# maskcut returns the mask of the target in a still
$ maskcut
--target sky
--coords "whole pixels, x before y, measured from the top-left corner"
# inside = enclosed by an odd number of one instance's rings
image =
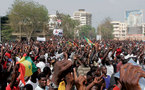
[[[55,14],[57,10],[61,13],[68,14],[71,16],[72,16],[74,11],[78,11],[78,9],[84,9],[88,12],[92,13],[92,26],[96,28],[98,24],[100,24],[106,17],[110,17],[113,21],[119,21],[124,22],[125,20],[125,11],[128,10],[141,10],[139,9],[143,10],[144,13],[145,11],[145,0],[32,0],[37,2],[47,7],[49,14]],[[14,0],[0,0],[0,15],[3,16],[7,14],[12,6],[12,5],[14,2]],[[144,14],[144,22],[145,20],[145,13]]]

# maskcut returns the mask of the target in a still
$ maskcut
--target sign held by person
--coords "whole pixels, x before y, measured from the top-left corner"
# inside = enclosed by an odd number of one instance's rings
[[[37,41],[46,41],[46,38],[44,37],[37,37]]]

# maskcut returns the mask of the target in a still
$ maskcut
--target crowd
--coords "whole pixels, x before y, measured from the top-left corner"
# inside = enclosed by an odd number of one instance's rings
[[[29,43],[25,41],[5,42],[0,45],[0,90],[139,90],[144,89],[139,82],[140,80],[145,78],[145,42],[139,41],[128,41],[130,40],[123,41],[107,40],[109,41],[102,40],[100,41],[92,40],[93,43],[87,43],[84,39],[80,40],[73,40],[62,38],[61,39],[57,38],[52,38],[46,42],[30,41]],[[25,84],[21,81],[20,76],[23,73],[19,72],[20,67],[21,67],[19,63],[24,56],[30,57],[33,62],[38,69],[34,72],[33,72],[31,76],[24,76]],[[132,60],[136,65],[127,62]],[[145,88],[145,83],[143,85]]]

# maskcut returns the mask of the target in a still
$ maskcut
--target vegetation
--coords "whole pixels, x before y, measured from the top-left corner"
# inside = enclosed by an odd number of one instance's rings
[[[91,38],[95,38],[96,35],[95,28],[89,25],[85,25],[80,27],[79,34],[81,38],[85,36]]]
[[[100,24],[97,29],[97,33],[101,35],[102,39],[106,39],[105,40],[109,39],[113,39],[114,35],[113,37],[113,27],[111,23],[111,19],[109,17],[107,18],[103,21],[104,22]]]
[[[38,30],[41,30],[45,22],[46,23],[47,23],[49,18],[48,17],[48,11],[45,6],[44,6],[32,1],[16,0],[12,6],[12,8],[10,10],[9,14],[10,24],[13,30],[15,30],[15,32],[20,32],[25,35],[26,35],[26,36],[28,40],[29,41],[31,37],[32,33]]]
[[[69,15],[61,14],[60,13],[60,17],[62,21],[61,27],[63,30],[63,35],[67,38],[74,38],[75,36],[75,32],[78,25],[79,25],[79,21],[75,20],[72,19]]]
[[[2,41],[7,41],[12,40],[12,30],[10,26],[9,25],[8,19],[9,21],[8,16],[4,16],[2,17],[1,18],[1,27],[2,35],[1,33],[2,37]]]

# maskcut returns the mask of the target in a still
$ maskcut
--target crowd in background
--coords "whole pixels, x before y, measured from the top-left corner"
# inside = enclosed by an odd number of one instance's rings
[[[84,39],[80,40],[74,40],[62,38],[61,39],[57,38],[52,38],[46,42],[32,41],[32,39],[29,43],[25,41],[5,42],[0,45],[0,90],[141,90],[141,85],[140,87],[139,81],[141,77],[145,78],[145,42],[141,41],[133,41],[125,40],[127,41],[109,40],[108,41],[102,40],[98,41],[92,40],[93,43],[87,43]],[[24,55],[29,56],[37,67],[37,71],[30,76],[24,78],[26,83],[25,86],[19,78],[20,74],[19,69],[20,65],[15,63],[19,62]],[[132,60],[138,65],[135,66],[127,61]],[[115,74],[119,72],[121,76],[117,77]]]

